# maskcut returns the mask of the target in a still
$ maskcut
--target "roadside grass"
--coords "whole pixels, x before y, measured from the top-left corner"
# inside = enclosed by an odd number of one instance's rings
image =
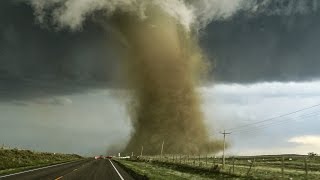
[[[235,162],[235,164],[244,166],[248,166],[248,161],[252,161],[254,157],[255,161],[255,166],[259,166],[272,167],[280,169],[282,165],[282,156],[284,159],[284,164],[285,169],[299,170],[304,171],[305,169],[305,160],[307,157],[308,169],[311,171],[316,171],[320,172],[320,157],[313,157],[311,158],[307,156],[301,155],[272,155],[274,156],[268,155],[270,156],[262,156],[242,157],[236,157],[234,158]],[[233,158],[227,158],[226,160],[226,164],[232,164]],[[212,162],[211,158],[208,160]],[[206,159],[202,159],[203,162]],[[221,163],[221,160],[216,161],[220,161]]]
[[[226,179],[242,179],[239,177],[235,177],[224,174],[210,173],[196,169],[192,167],[189,168],[177,166],[173,166],[169,164],[165,164],[151,163],[139,161],[122,160],[118,160],[118,162],[130,169],[134,171],[136,173],[147,177],[151,180],[193,180]]]
[[[256,179],[282,179],[281,174],[281,169],[275,167],[259,166],[254,166],[248,175]],[[305,171],[298,169],[285,169],[284,171],[284,175],[283,179],[306,179],[306,176]],[[248,166],[235,165],[234,168],[234,173],[232,171],[232,165],[226,165],[225,169],[221,171],[224,172],[228,172],[244,177],[246,177],[248,172]],[[308,179],[320,179],[320,172],[311,171],[309,172],[308,173]]]
[[[319,157],[310,158],[306,156],[298,155],[271,155],[267,156],[256,156],[245,158],[244,157],[228,158],[226,161],[226,165],[222,172],[230,173],[244,177],[248,175],[248,170],[249,170],[251,163],[254,161],[252,168],[249,173],[249,176],[259,179],[307,179],[320,179],[320,161]],[[204,166],[212,166],[212,164],[206,162],[204,158],[199,162]],[[305,160],[307,157],[308,176],[306,176]],[[283,178],[282,176],[281,167],[283,166],[284,169],[283,174]],[[282,158],[284,158],[283,165],[282,164]],[[208,160],[212,162],[212,158]],[[233,166],[233,160],[235,165]]]
[[[78,155],[72,154],[46,153],[48,152],[34,152],[29,150],[7,149],[0,149],[0,175],[3,175],[17,172],[34,168],[50,165],[78,160],[82,159],[82,157]]]
[[[227,158],[225,168],[219,170],[221,174],[228,174],[236,177],[232,177],[232,179],[238,178],[251,179],[268,179],[272,180],[281,179],[320,179],[320,161],[319,157],[311,158],[307,156],[297,155],[271,155],[267,156],[261,156],[241,157]],[[221,160],[223,159],[210,157],[205,158],[197,156],[192,156],[168,155],[161,158],[157,156],[144,156],[143,158],[139,158],[138,161],[142,161],[147,163],[156,164],[162,166],[170,166],[176,170],[184,172],[193,172],[195,173],[208,172],[212,174],[212,169],[215,165],[222,167]],[[283,178],[282,175],[282,166],[283,168]],[[306,163],[307,165],[307,172],[306,169]],[[282,163],[282,158],[284,159]]]

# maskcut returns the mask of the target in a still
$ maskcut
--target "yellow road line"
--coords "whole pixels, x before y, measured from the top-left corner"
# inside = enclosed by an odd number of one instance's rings
[[[59,180],[63,178],[63,176],[61,176],[57,178],[54,180]]]

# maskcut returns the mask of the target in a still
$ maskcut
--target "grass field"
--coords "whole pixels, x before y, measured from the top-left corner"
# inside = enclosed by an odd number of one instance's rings
[[[174,167],[171,165],[160,164],[137,161],[119,160],[120,163],[138,174],[148,177],[151,180],[184,180],[188,179],[193,180],[201,180],[218,179],[229,178],[233,177],[228,175],[218,174],[208,173],[204,171],[199,171],[196,169],[188,169],[190,170],[184,169],[184,170],[179,168],[178,166]]]
[[[34,152],[29,150],[7,149],[0,149],[0,174],[6,174],[15,172],[26,169],[48,165],[53,164],[65,162],[77,160],[82,158],[81,156],[73,154],[65,154],[38,152]]]
[[[158,174],[167,174],[166,171],[174,177],[178,176],[182,178],[191,179],[195,176],[200,176],[194,179],[204,179],[208,178],[213,179],[220,179],[229,175],[228,179],[293,179],[291,180],[300,179],[320,179],[320,157],[313,157],[298,155],[276,155],[236,157],[227,158],[225,167],[222,168],[222,158],[215,158],[207,156],[193,156],[167,155],[161,158],[153,156],[145,156],[134,161],[122,161],[120,162],[132,169],[138,173],[148,176],[151,179],[162,179],[164,176],[157,177]],[[213,166],[219,166],[215,170]]]

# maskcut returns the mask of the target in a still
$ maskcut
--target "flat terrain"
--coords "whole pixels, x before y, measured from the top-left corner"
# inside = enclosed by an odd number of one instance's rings
[[[58,179],[81,180],[102,180],[106,179],[115,180],[133,180],[130,175],[115,163],[110,160],[106,159],[95,160],[91,159],[85,159],[87,160],[82,160],[74,162],[68,163],[63,163],[63,164],[45,168],[32,170],[15,174],[0,177],[0,179],[9,180],[20,180],[18,179],[29,180],[37,179],[46,180]]]
[[[210,180],[218,179],[216,180],[225,179],[244,179],[242,178],[238,178],[225,174],[212,173],[204,171],[200,171],[189,168],[183,169],[176,166],[165,165],[163,164],[145,162],[141,162],[125,160],[120,160],[119,163],[120,163],[127,168],[131,169],[132,170],[136,173],[147,177],[148,179],[153,180],[187,180],[185,179],[192,180],[207,180],[212,179]]]
[[[172,155],[167,155],[161,158],[158,156],[145,156],[136,160],[122,160],[119,162],[137,173],[144,175],[152,179],[212,179],[219,179],[223,178],[234,179],[268,179],[272,180],[281,179],[320,179],[320,156],[313,157],[301,155],[276,155],[254,156],[239,156],[226,158],[226,164],[224,168],[222,168],[222,159],[208,156],[194,156]]]

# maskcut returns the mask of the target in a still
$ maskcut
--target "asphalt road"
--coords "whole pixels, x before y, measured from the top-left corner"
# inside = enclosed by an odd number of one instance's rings
[[[114,162],[108,159],[102,159],[100,160],[87,160],[69,163],[53,166],[46,168],[41,169],[37,169],[15,174],[0,178],[2,180],[44,180],[58,180],[62,179],[71,180],[134,180],[131,176],[121,168]]]

